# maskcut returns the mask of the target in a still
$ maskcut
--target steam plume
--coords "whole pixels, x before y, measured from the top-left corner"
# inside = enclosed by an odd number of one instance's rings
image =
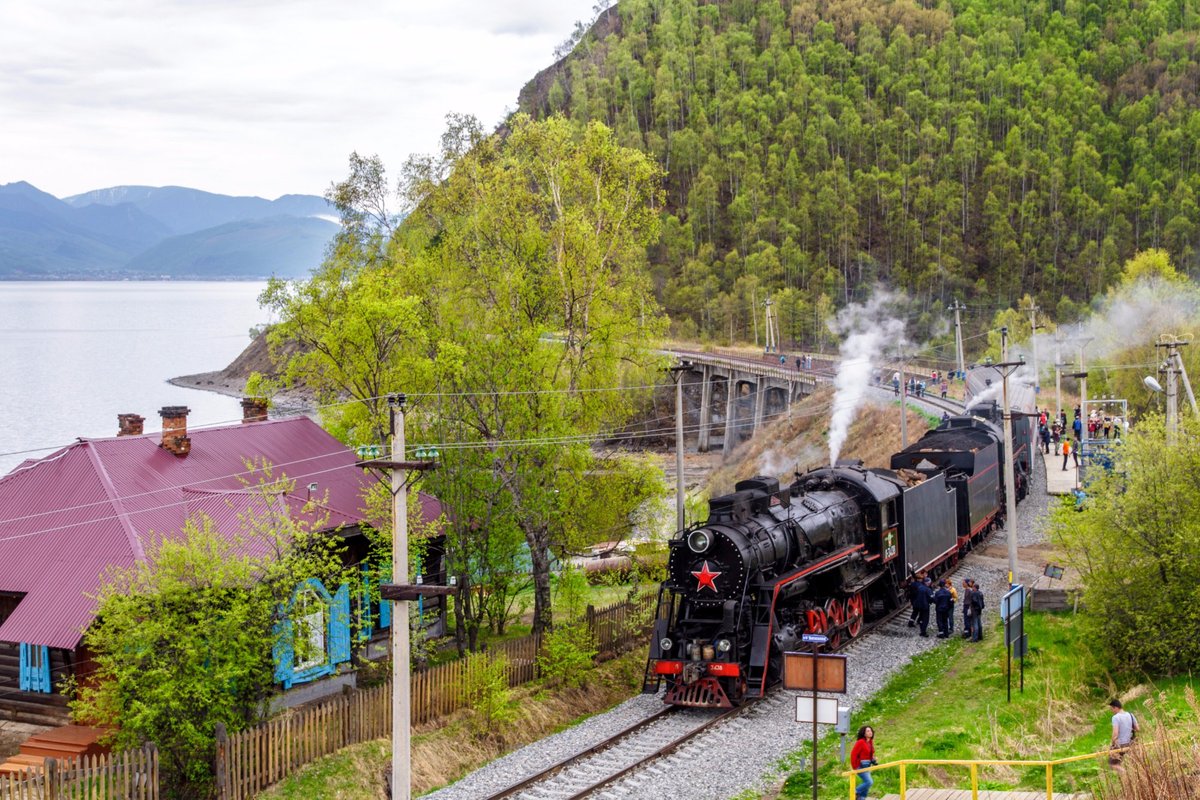
[[[840,349],[841,358],[835,379],[835,393],[829,434],[830,464],[835,464],[848,435],[849,429],[869,387],[874,362],[878,361],[885,347],[904,345],[904,323],[890,315],[886,309],[895,302],[895,296],[881,291],[864,304],[852,304],[843,309],[830,324],[831,331],[843,337]]]

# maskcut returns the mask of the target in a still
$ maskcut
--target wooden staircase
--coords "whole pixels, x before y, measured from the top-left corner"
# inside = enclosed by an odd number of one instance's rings
[[[76,725],[66,725],[33,736],[21,745],[19,753],[0,765],[0,774],[19,774],[32,767],[42,767],[47,758],[62,760],[74,759],[84,756],[94,756],[109,752],[109,748],[99,744],[99,740],[107,733],[107,729]]]

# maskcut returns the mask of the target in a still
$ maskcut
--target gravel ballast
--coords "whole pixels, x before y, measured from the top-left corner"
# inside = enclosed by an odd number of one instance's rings
[[[762,791],[779,782],[779,761],[811,741],[811,727],[795,723],[795,693],[781,691],[746,713],[696,738],[670,757],[633,774],[598,795],[607,798],[682,798],[689,800],[721,800],[747,790]],[[517,750],[470,774],[449,787],[425,796],[439,800],[478,800],[511,785],[587,747],[592,746],[661,708],[661,696],[637,696],[576,726]],[[860,707],[912,658],[943,643],[932,634],[923,639],[905,625],[905,614],[848,648],[848,693],[840,699],[853,707]],[[968,555],[954,573],[954,579],[972,578],[979,583],[986,597],[985,630],[994,636],[1000,597],[1007,589],[1007,531],[1001,528],[984,547]],[[1018,507],[1017,540],[1021,548],[1043,543],[1050,498],[1046,495],[1044,470],[1041,458],[1036,459],[1030,495]]]

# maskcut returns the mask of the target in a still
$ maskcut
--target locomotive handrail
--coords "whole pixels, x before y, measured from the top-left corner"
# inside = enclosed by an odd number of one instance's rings
[[[941,766],[965,766],[970,768],[972,800],[978,800],[979,794],[978,767],[984,766],[1041,767],[1045,769],[1046,800],[1054,800],[1053,783],[1053,771],[1055,766],[1109,756],[1114,753],[1125,752],[1143,744],[1138,742],[1121,748],[1113,748],[1082,755],[1071,756],[1050,760],[969,759],[903,759],[874,765],[864,769],[843,771],[840,775],[848,778],[850,799],[854,800],[856,779],[858,774],[893,768],[899,768],[899,792],[900,800],[907,800],[907,767],[912,766],[936,765]]]

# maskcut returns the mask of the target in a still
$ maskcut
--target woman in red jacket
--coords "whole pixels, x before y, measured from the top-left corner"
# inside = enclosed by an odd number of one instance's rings
[[[874,736],[873,728],[869,726],[862,726],[858,732],[856,741],[850,755],[850,765],[852,770],[858,770],[875,765],[874,744],[873,740]],[[873,783],[873,778],[871,772],[862,772],[857,775],[860,782],[856,789],[856,797],[862,800],[867,797]]]

